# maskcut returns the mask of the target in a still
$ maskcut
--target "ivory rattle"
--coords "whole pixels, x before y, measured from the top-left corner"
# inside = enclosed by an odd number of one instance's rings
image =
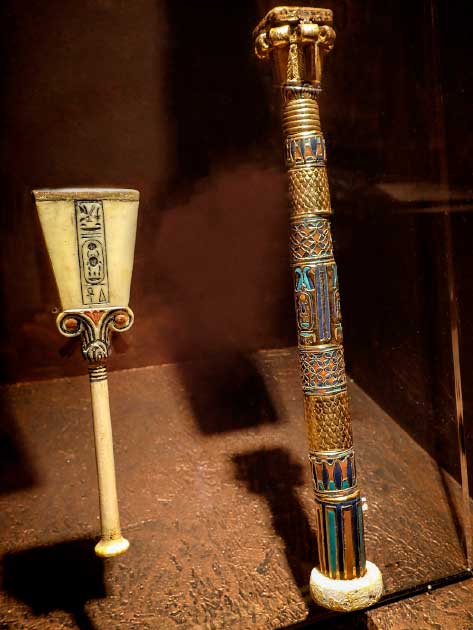
[[[88,362],[94,427],[101,521],[101,539],[95,547],[96,555],[103,557],[110,557],[126,552],[130,543],[121,535],[116,485],[106,361],[111,349],[110,340],[112,332],[125,332],[133,325],[133,313],[128,306],[134,253],[139,195],[139,191],[128,189],[65,189],[45,189],[33,191],[41,225],[57,285],[63,310],[57,318],[58,329],[65,337],[82,337],[82,354]]]

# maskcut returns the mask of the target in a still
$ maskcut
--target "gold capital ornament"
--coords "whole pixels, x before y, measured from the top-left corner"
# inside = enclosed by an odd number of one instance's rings
[[[347,611],[364,608],[374,603],[381,597],[383,586],[380,570],[365,558],[362,501],[357,481],[342,340],[342,330],[337,269],[333,254],[330,219],[332,213],[326,167],[326,150],[320,122],[318,100],[320,92],[324,56],[334,47],[335,33],[332,26],[332,11],[307,7],[277,7],[270,11],[254,31],[256,55],[261,59],[271,59],[277,85],[281,87],[283,115],[282,119],[291,211],[291,230],[290,237],[299,351],[309,447],[309,457],[314,483],[318,544],[319,566],[312,570],[310,581],[311,594],[316,603],[329,609]]]

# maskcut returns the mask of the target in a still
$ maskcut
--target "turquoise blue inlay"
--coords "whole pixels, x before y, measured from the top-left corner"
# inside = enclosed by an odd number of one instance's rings
[[[344,479],[342,483],[342,489],[345,489],[350,487],[349,481],[346,479]]]
[[[336,264],[333,264],[332,267],[332,288],[335,289],[337,288],[338,282],[338,276]]]
[[[324,490],[324,486],[322,481],[320,481],[319,480],[318,485],[319,490]]]
[[[329,561],[330,571],[335,575],[337,568],[337,548],[336,525],[335,512],[329,509],[327,510],[329,533]]]
[[[353,543],[354,560],[356,576],[360,578],[366,565],[364,543],[362,527],[362,508],[360,499],[356,498],[345,502],[334,504],[317,501],[321,507],[321,513],[323,520],[323,530],[325,534],[324,548],[322,552],[326,560],[327,574],[335,579],[339,570],[341,576],[345,570],[345,540],[351,536]],[[343,513],[347,509],[351,515],[351,519],[346,523],[343,518]]]
[[[304,267],[303,272],[303,280],[306,287],[310,290],[314,288],[312,283],[308,275],[309,270],[310,272],[310,267]]]
[[[299,308],[302,316],[306,315],[306,313],[310,307],[307,306],[301,299],[299,302]],[[307,329],[312,327],[312,322],[308,322],[304,320],[300,321],[300,326]],[[305,295],[307,300],[311,298],[307,296],[308,295],[304,293],[303,295]],[[309,314],[310,316],[310,311]]]
[[[328,485],[328,489],[330,490],[334,490],[336,489],[335,484],[333,480],[331,480]]]
[[[304,288],[311,290],[314,288],[308,274],[309,270],[310,272],[310,267],[304,267],[302,270],[299,266],[295,269],[296,279],[296,290],[299,291]]]

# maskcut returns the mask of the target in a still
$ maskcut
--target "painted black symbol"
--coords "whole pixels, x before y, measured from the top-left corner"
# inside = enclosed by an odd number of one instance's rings
[[[81,287],[83,303],[88,305],[97,304],[105,304],[109,302],[108,293],[109,293],[108,282],[104,214],[102,201],[76,201],[75,203],[78,250],[81,275]]]

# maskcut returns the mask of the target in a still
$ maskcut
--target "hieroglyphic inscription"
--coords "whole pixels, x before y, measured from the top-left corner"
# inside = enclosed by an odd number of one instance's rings
[[[109,294],[104,213],[102,201],[86,201],[76,200],[75,205],[75,211],[79,265],[80,267],[82,300],[84,305],[99,304],[109,304]]]

